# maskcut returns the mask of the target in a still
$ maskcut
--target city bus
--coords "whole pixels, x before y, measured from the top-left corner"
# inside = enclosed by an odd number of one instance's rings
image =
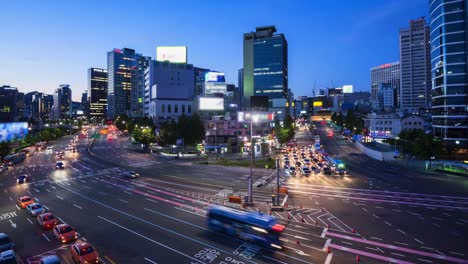
[[[279,238],[285,227],[277,223],[277,219],[272,216],[258,212],[245,212],[243,211],[221,206],[210,206],[207,212],[208,222],[208,226],[211,230],[225,233],[229,235],[238,237],[246,241],[275,249],[282,249],[283,247]]]
[[[8,165],[12,165],[17,164],[25,160],[26,156],[27,155],[23,152],[19,152],[19,153],[9,155],[5,157],[4,158],[4,163]]]

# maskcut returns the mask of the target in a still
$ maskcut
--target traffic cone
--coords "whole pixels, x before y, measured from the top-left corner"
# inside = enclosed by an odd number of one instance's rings
[[[297,240],[296,243],[297,245],[301,245],[299,240]]]
[[[287,218],[290,219],[291,219],[290,215],[291,214],[287,213]]]
[[[356,261],[359,262],[360,260],[360,259],[359,255],[356,255]]]
[[[318,226],[318,222],[316,221],[314,221],[316,226],[317,224]]]
[[[331,253],[331,251],[329,247],[328,246],[326,252],[329,253]]]
[[[352,233],[356,233],[354,228],[353,230],[352,228]]]
[[[327,224],[327,228],[330,228],[330,226],[331,225]]]
[[[304,218],[302,216],[301,218],[301,222],[305,222]]]

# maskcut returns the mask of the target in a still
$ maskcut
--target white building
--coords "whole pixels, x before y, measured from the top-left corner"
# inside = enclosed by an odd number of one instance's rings
[[[419,116],[415,116],[413,115],[401,119],[401,130],[403,131],[407,130],[411,130],[415,129],[424,130],[424,126],[425,122],[423,118]]]
[[[387,138],[393,138],[397,136],[401,131],[401,119],[399,115],[393,113],[383,114],[369,113],[364,120],[364,126],[369,132],[369,136],[373,138],[378,138],[382,139]]]

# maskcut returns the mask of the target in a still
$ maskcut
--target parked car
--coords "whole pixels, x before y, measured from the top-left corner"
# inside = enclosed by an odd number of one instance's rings
[[[14,250],[7,250],[0,253],[0,263],[3,264],[17,264],[17,258]]]
[[[332,175],[332,170],[328,167],[324,167],[323,170],[324,175]]]
[[[15,245],[8,236],[4,233],[0,233],[0,252],[2,252],[8,250],[14,249]]]
[[[46,255],[48,256],[43,256],[41,259],[41,260],[40,264],[60,264],[61,262],[57,255]]]

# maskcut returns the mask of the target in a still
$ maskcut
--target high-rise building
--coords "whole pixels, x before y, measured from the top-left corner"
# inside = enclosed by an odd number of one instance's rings
[[[18,92],[16,102],[17,102],[16,119],[16,120],[21,121],[25,121],[24,118],[24,95],[26,95],[22,92]]]
[[[150,57],[145,57],[137,53],[133,49],[125,48],[123,49],[115,49],[109,52],[107,57],[108,73],[108,94],[107,99],[108,107],[107,116],[113,118],[122,114],[126,114],[132,117],[143,116],[144,78],[144,72],[147,66],[147,61]]]
[[[202,96],[204,91],[205,83],[205,77],[206,73],[210,72],[211,70],[209,69],[194,67],[195,85],[195,96]]]
[[[41,117],[42,107],[42,100],[43,94],[39,92],[35,91],[27,93],[26,93],[24,97],[24,117],[28,119],[30,118],[37,119]]]
[[[83,112],[83,115],[87,117],[89,116],[89,108],[90,108],[88,96],[88,92],[86,91],[85,90],[82,94],[81,101],[81,108]]]
[[[89,113],[89,117],[102,118],[106,117],[107,103],[108,79],[108,74],[106,69],[92,68],[88,68],[88,83]]]
[[[434,136],[440,138],[453,147],[467,149],[468,145],[468,50],[468,1],[430,0],[430,8],[431,56],[432,78],[432,124]]]
[[[16,121],[18,120],[17,115],[17,105],[18,89],[14,87],[3,85],[5,86],[0,86],[0,121],[3,122],[11,122]]]
[[[56,120],[67,118],[70,118],[72,115],[72,92],[69,85],[67,84],[62,84],[62,85],[55,89],[53,97],[53,119]]]
[[[45,94],[42,97],[42,101],[41,106],[42,110],[41,111],[40,116],[43,120],[52,119],[52,115],[54,99],[53,95],[49,95]]]
[[[161,123],[169,119],[176,119],[183,114],[190,115],[195,111],[194,104],[195,77],[193,65],[189,64],[172,63],[165,61],[164,62],[151,60],[145,74],[145,102],[147,102],[147,107],[145,104],[145,116],[151,117],[156,123]]]
[[[426,109],[430,107],[430,92],[431,86],[430,67],[430,41],[429,26],[426,24],[425,17],[414,20],[410,20],[409,27],[400,30],[400,72],[401,76],[400,95],[400,108],[403,112],[410,113],[417,113],[421,109]]]
[[[390,63],[384,64],[371,68],[371,99],[374,103],[378,102],[379,98],[378,99],[379,93],[379,89],[383,84],[388,85],[393,88],[394,92],[394,105],[398,106],[399,93],[400,89],[400,64],[401,63],[397,62]]]
[[[243,97],[248,100],[252,96],[268,96],[271,105],[273,98],[287,98],[288,84],[288,44],[283,34],[275,34],[276,30],[275,26],[267,26],[265,27],[257,27],[255,32],[245,33],[243,37],[243,88]]]

